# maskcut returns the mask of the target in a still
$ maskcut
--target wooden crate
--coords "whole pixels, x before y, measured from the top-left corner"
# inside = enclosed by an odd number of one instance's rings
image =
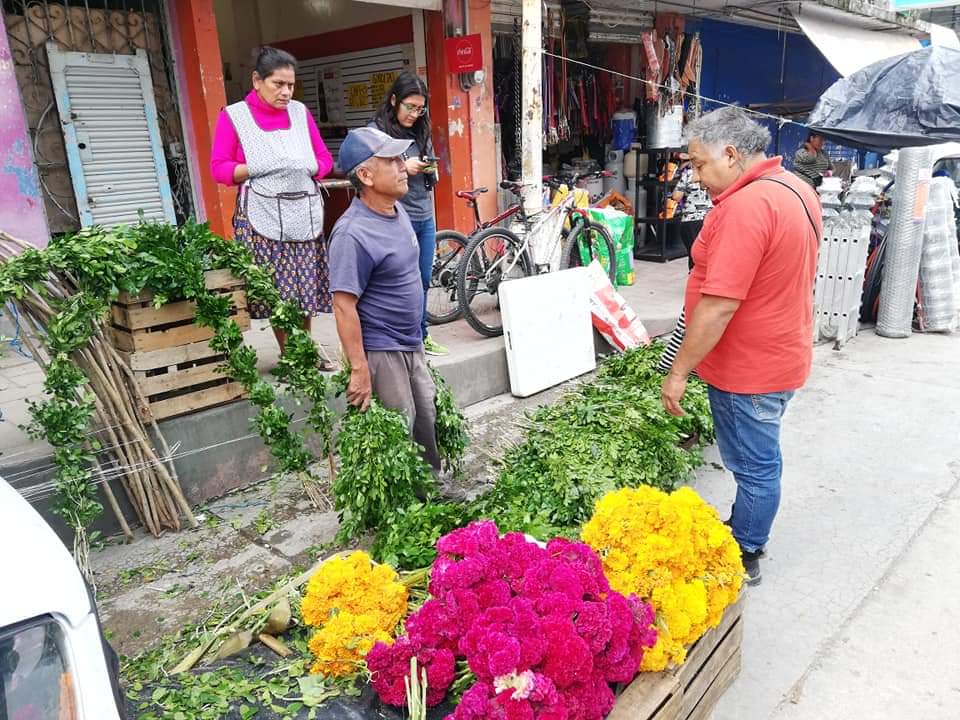
[[[742,616],[744,600],[742,594],[740,600],[726,609],[720,624],[706,633],[691,648],[683,665],[660,673],[642,673],[620,694],[608,720],[708,720],[718,700],[740,672],[743,622]]]
[[[189,301],[172,302],[155,309],[152,294],[145,291],[136,297],[123,292],[111,309],[112,335],[115,346],[131,369],[147,402],[139,407],[142,418],[158,420],[184,414],[242,398],[244,394],[242,386],[216,370],[226,357],[210,349],[209,342],[214,333],[211,329],[199,326],[194,321],[196,305]],[[250,320],[243,283],[226,271],[218,270],[206,272],[206,287],[218,294],[229,295],[233,302],[232,316],[243,332],[250,328]]]

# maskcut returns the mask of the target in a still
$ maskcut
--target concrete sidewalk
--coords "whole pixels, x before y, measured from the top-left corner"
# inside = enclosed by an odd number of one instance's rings
[[[783,425],[785,468],[781,508],[762,568],[763,584],[747,590],[742,674],[721,700],[713,720],[852,720],[862,718],[898,720],[954,720],[960,716],[960,601],[960,535],[957,531],[960,514],[960,336],[915,335],[905,340],[887,340],[867,330],[840,351],[818,346],[812,378],[791,404]],[[716,466],[699,474],[695,487],[725,515],[734,494],[733,479]],[[707,459],[720,464],[715,448]]]

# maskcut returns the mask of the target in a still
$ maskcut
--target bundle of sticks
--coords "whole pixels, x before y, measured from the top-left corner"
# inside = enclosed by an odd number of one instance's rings
[[[98,433],[103,439],[102,447],[87,446],[94,458],[93,481],[98,483],[125,536],[130,539],[134,536],[111,486],[111,480],[118,480],[141,524],[156,537],[167,529],[179,530],[183,518],[193,528],[198,524],[180,486],[169,446],[155,421],[149,422],[159,453],[137,409],[138,403],[145,403],[133,373],[113,346],[106,327],[100,324],[87,345],[73,354],[72,358],[88,379],[96,403],[95,424],[91,438]],[[44,343],[47,328],[57,315],[56,305],[71,298],[77,292],[77,283],[69,274],[51,271],[40,289],[25,286],[22,298],[13,300],[24,330],[21,341],[45,372],[51,356]],[[0,263],[5,263],[32,246],[0,231]]]

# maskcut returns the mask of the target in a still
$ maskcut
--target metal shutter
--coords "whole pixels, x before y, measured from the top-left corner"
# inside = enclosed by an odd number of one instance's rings
[[[640,9],[641,3],[625,3],[620,0],[592,0],[589,4],[589,41],[593,42],[627,44],[637,44],[641,42],[640,33],[653,28],[654,15],[651,11]],[[512,35],[515,28],[519,29],[521,17],[521,0],[491,0],[491,22],[495,33]],[[545,25],[547,9],[551,11],[553,22],[553,28],[549,30],[551,37],[560,37],[561,10],[565,4],[560,0],[545,0],[542,4]]]
[[[401,44],[369,50],[300,61],[298,65],[298,77],[303,83],[302,101],[314,115],[329,150],[336,159],[342,139],[333,137],[324,129],[337,127],[350,129],[365,126],[370,120],[383,95],[398,75],[404,70],[415,71],[413,44]],[[321,108],[320,91],[321,80],[324,88],[325,108]]]
[[[161,142],[149,64],[143,49],[135,55],[124,55],[65,52],[52,43],[47,45],[53,84],[67,151],[68,162],[82,226],[99,225],[108,226],[138,222],[141,213],[148,219],[176,223],[169,180]]]

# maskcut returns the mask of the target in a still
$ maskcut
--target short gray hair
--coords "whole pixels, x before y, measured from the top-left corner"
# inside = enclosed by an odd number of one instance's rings
[[[361,163],[347,173],[347,178],[358,195],[361,194],[364,186],[362,182],[359,178],[357,172],[361,167],[365,167],[363,163]]]
[[[712,150],[717,151],[725,146],[732,146],[741,153],[746,156],[765,152],[771,141],[771,135],[768,129],[750,118],[746,112],[740,108],[729,106],[708,113],[688,124],[684,132],[684,139],[688,143],[694,140],[698,141]]]

